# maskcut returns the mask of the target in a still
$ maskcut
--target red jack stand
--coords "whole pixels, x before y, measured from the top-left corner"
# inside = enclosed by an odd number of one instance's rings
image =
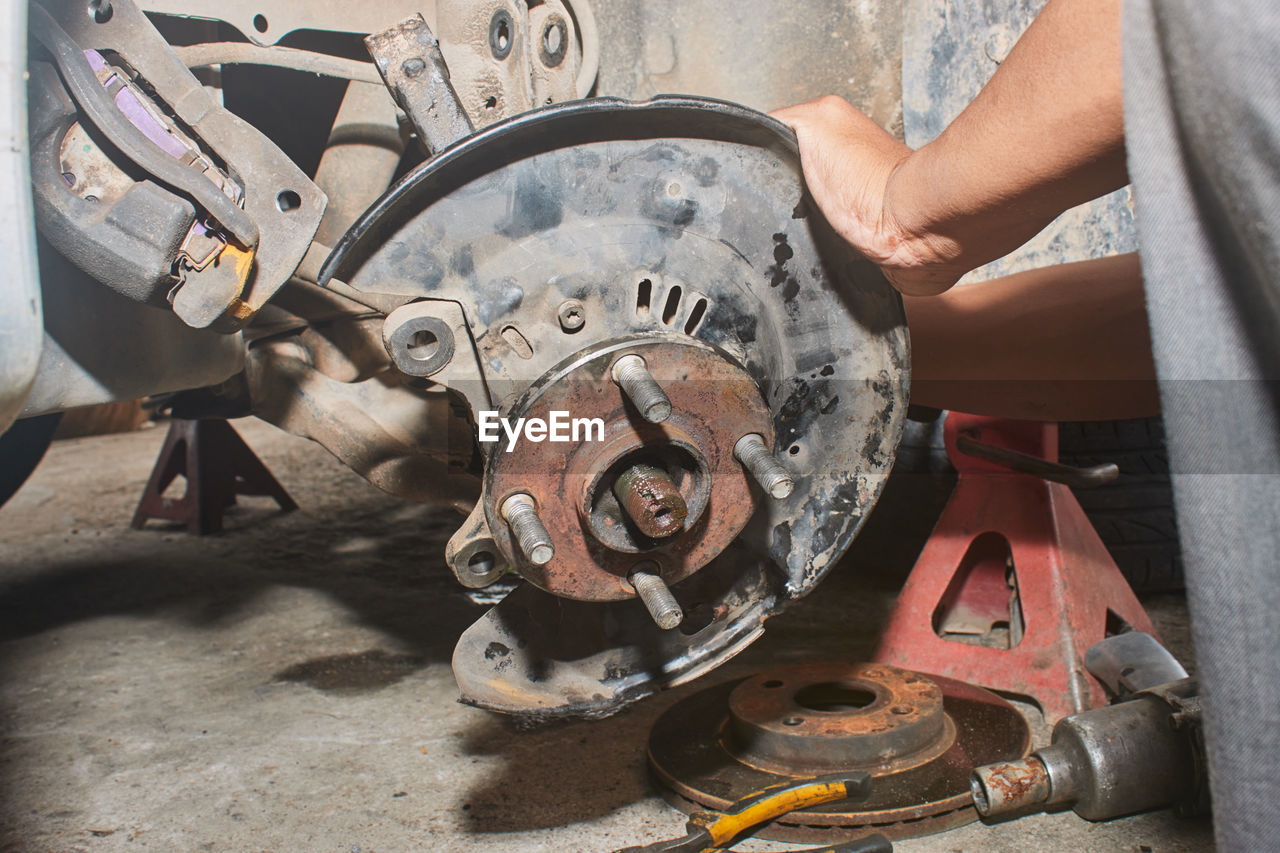
[[[873,659],[877,661],[937,674],[1034,699],[1050,721],[1106,703],[1104,689],[1084,668],[1084,654],[1091,645],[1127,627],[1154,634],[1149,619],[1067,485],[1043,479],[1104,481],[1116,471],[1071,469],[1057,464],[1057,424],[1002,420],[950,413],[945,426],[946,452],[959,474],[957,485],[902,591]],[[1007,640],[994,628],[1007,625]]]
[[[224,420],[191,420],[173,419],[163,446],[131,524],[134,529],[142,529],[150,518],[183,522],[191,534],[202,535],[221,532],[224,511],[236,503],[237,495],[272,497],[285,513],[298,506],[230,424]],[[185,494],[180,498],[165,498],[164,492],[180,474],[188,480]]]

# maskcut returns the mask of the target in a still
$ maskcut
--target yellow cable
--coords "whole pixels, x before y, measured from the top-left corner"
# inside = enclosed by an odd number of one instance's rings
[[[765,824],[777,818],[793,812],[845,799],[848,795],[846,784],[842,782],[818,782],[782,792],[752,805],[738,813],[721,815],[704,828],[711,834],[712,846],[717,848],[727,844],[748,829]]]

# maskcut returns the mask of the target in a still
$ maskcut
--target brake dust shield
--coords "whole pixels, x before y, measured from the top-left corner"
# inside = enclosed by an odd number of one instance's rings
[[[908,393],[908,345],[902,301],[877,268],[841,241],[806,196],[793,133],[768,116],[730,104],[686,97],[631,103],[602,98],[557,105],[492,125],[441,152],[394,187],[345,236],[320,273],[412,314],[448,340],[415,375],[454,391],[475,423],[487,409],[515,418],[563,411],[604,420],[604,440],[588,447],[544,443],[483,445],[484,491],[471,516],[451,540],[445,560],[465,586],[484,586],[511,570],[527,580],[464,633],[454,653],[454,671],[465,703],[528,717],[604,716],[654,691],[687,681],[723,663],[761,634],[766,618],[811,591],[845,551],[884,487],[902,429]],[[675,479],[690,482],[686,529],[657,543],[619,542],[608,522],[608,478],[621,460],[653,451]],[[622,353],[641,354],[676,410],[660,425],[639,419],[607,372]],[[515,546],[499,505],[515,493],[532,496],[555,548],[554,559],[534,565]],[[796,480],[793,494],[772,499],[746,478],[732,450],[744,433],[756,433]],[[642,562],[655,563],[685,615],[678,630],[660,630],[625,579]]]

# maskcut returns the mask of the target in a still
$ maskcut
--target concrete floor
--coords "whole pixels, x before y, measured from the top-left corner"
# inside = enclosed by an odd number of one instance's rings
[[[651,699],[612,719],[520,731],[509,720],[458,704],[448,661],[456,635],[483,611],[458,589],[441,562],[442,548],[457,519],[449,512],[402,504],[376,491],[311,444],[250,420],[237,425],[303,507],[287,516],[254,499],[232,514],[228,534],[201,539],[161,527],[133,532],[126,524],[163,438],[163,430],[56,443],[30,482],[0,516],[0,851],[406,851],[603,851],[681,834],[683,819],[655,794],[645,774],[646,731],[663,708],[701,683]],[[708,680],[738,676],[766,662],[865,654],[937,506],[912,497],[912,478],[900,478],[854,551],[815,595],[772,622],[766,638]],[[1209,824],[1158,813],[1093,825],[1068,812],[990,826],[979,825],[897,845],[902,851],[1203,851],[1213,849]],[[1147,599],[1160,630],[1177,654],[1188,657],[1185,609],[1177,595]],[[779,850],[784,846],[753,841],[742,849]]]

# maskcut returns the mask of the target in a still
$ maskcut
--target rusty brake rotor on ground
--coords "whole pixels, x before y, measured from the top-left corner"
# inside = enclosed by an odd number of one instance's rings
[[[1024,757],[1030,745],[1030,728],[1018,709],[989,691],[959,681],[878,664],[818,663],[775,669],[702,691],[675,704],[660,717],[649,734],[649,759],[654,772],[682,810],[721,809],[750,792],[793,779],[826,773],[862,770],[872,775],[871,796],[856,802],[843,802],[790,814],[769,826],[762,837],[799,841],[836,840],[876,832],[895,839],[930,834],[970,823],[978,818],[970,797],[969,774],[975,765]]]

